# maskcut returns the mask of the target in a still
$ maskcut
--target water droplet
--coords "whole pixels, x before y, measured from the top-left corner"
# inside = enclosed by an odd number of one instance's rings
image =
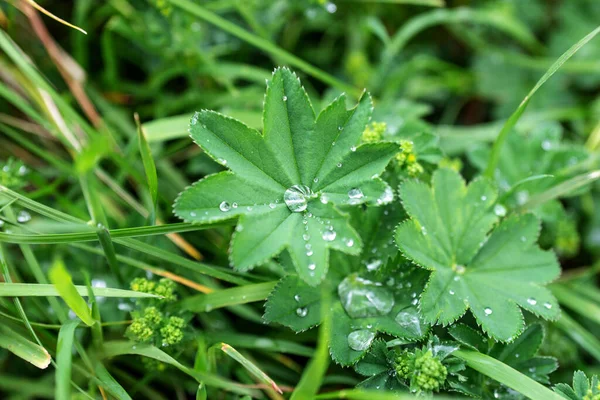
[[[270,208],[273,209],[276,207],[276,204],[271,202],[269,205]]]
[[[308,309],[305,307],[300,307],[296,309],[296,315],[302,318],[307,316],[306,315],[308,314]]]
[[[378,259],[373,259],[369,261],[368,261],[366,265],[366,267],[368,271],[372,271],[376,270],[382,265],[382,261]]]
[[[386,315],[390,312],[394,305],[394,297],[388,289],[380,284],[360,277],[356,274],[351,274],[342,281],[338,286],[338,294],[344,308],[350,317],[357,318]]]
[[[526,237],[525,236],[521,236],[520,240],[523,242],[526,242]]]
[[[234,209],[238,207],[238,205],[235,201],[233,204],[232,202],[232,208],[234,208]]]
[[[226,212],[230,211],[231,207],[229,203],[225,201],[224,201],[220,203],[219,208],[222,212]]]
[[[303,238],[306,242],[307,241],[310,239],[310,235],[306,234],[303,234]]]
[[[316,177],[317,178],[314,178],[313,182],[316,183],[320,180]]]
[[[360,188],[353,188],[348,191],[349,203],[350,204],[356,204],[360,203],[360,198],[361,200],[364,196],[364,195]]]
[[[312,263],[308,265],[308,269],[312,271],[314,271],[316,268],[316,264],[314,263]]]
[[[410,332],[416,336],[421,336],[423,332],[422,331],[422,326],[417,314],[417,310],[409,309],[405,311],[401,311],[396,315],[395,320],[399,325]]]
[[[487,200],[487,196],[483,195],[485,196],[481,196],[481,201],[486,201]]]
[[[225,159],[220,158],[216,161],[219,161],[217,162],[223,165],[226,165],[227,164],[227,160]]]
[[[344,129],[343,128],[342,126],[338,126],[338,130],[340,131]],[[331,4],[333,3],[328,3]]]
[[[342,163],[341,162],[337,164],[337,167],[340,168],[342,167]]]
[[[535,305],[537,304],[537,300],[533,298],[528,298],[527,301],[527,303],[531,305]]]
[[[518,191],[516,194],[516,199],[518,204],[521,205],[525,204],[528,201],[529,197],[529,192],[526,190],[521,190],[523,191]]]
[[[360,329],[350,333],[347,338],[349,347],[356,351],[363,351],[368,349],[373,341],[375,337],[376,333],[366,329]]]
[[[484,310],[485,315],[489,316],[490,315],[494,312],[493,311],[491,308],[487,307]]]
[[[306,253],[307,256],[309,257],[313,255],[314,254],[312,250],[308,250]]]
[[[253,209],[253,207],[249,206],[248,205],[246,209],[248,210],[246,211],[252,211]]]
[[[544,306],[546,309],[550,309],[552,308],[552,304],[548,302],[546,302],[545,301]]]
[[[456,264],[455,263],[452,267],[453,271],[460,275],[463,275],[466,271],[466,267],[462,265]]]
[[[356,146],[353,146],[349,149],[353,152],[355,152],[357,148]]]
[[[494,207],[494,212],[496,216],[503,217],[505,216],[507,212],[506,208],[502,205],[500,204],[496,204]]]
[[[377,205],[381,205],[389,203],[393,200],[394,195],[392,190],[390,187],[386,187],[382,196],[377,199]]]
[[[426,236],[427,235],[427,231],[425,227],[423,226],[421,226],[421,234],[422,232],[423,236]]]
[[[453,290],[449,290],[449,294],[452,295],[456,294],[455,293],[455,291]]]
[[[416,306],[418,303],[418,299],[416,298],[412,300],[411,303],[411,304]]]
[[[336,232],[332,229],[325,229],[327,230],[323,231],[322,238],[326,241],[331,241],[335,240],[336,236]]]
[[[196,212],[192,212],[194,211],[190,212],[190,216],[192,217],[196,217],[197,213],[196,215]]]
[[[25,223],[31,220],[32,217],[31,217],[30,213],[25,210],[22,210],[18,213],[17,218],[17,222],[21,223]]]
[[[352,247],[354,244],[354,240],[352,239],[347,239],[344,241],[347,247]]]
[[[292,212],[301,212],[306,210],[310,199],[315,197],[313,193],[309,187],[304,185],[294,185],[287,189],[284,194],[284,202]]]
[[[287,99],[287,96],[283,96],[283,101],[287,101],[288,97]]]
[[[552,143],[548,140],[544,140],[541,144],[542,149],[546,151],[550,150],[552,147]]]
[[[298,302],[300,301],[300,296],[297,294],[295,296],[294,294],[294,299],[297,303]]]
[[[329,199],[327,195],[325,194],[321,194],[320,199],[321,203],[326,204],[328,203]]]
[[[336,143],[334,140],[332,143],[332,146],[335,146],[336,144]]]

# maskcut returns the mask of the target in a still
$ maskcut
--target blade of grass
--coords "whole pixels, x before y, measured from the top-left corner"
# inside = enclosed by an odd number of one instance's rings
[[[357,97],[360,96],[360,90],[338,79],[324,71],[286,51],[269,41],[261,37],[247,31],[235,24],[227,20],[199,5],[189,0],[169,0],[170,3],[215,26],[264,51],[278,59],[283,61],[301,70],[311,76],[323,82],[340,90],[345,91]]]
[[[475,351],[463,350],[458,350],[451,354],[456,357],[463,360],[471,368],[505,385],[534,400],[560,400],[563,398],[544,386],[507,365],[489,356]]]
[[[566,61],[570,59],[577,51],[595,37],[600,31],[600,26],[599,26],[575,44],[559,57],[540,79],[532,89],[525,97],[515,111],[506,122],[500,131],[493,145],[490,157],[484,175],[493,179],[495,170],[498,164],[502,147],[508,135],[519,120],[527,107],[532,97],[542,85],[556,73]]]
[[[236,383],[212,374],[205,373],[194,370],[183,365],[172,357],[156,347],[144,344],[138,344],[131,342],[105,342],[103,349],[103,353],[104,357],[110,358],[122,355],[139,355],[144,357],[148,357],[173,366],[183,372],[197,380],[199,384],[201,381],[208,386],[223,389],[237,394],[257,396],[258,392],[254,390],[242,387]]]
[[[95,373],[98,379],[103,383],[103,387],[116,398],[119,400],[130,400],[132,399],[127,392],[115,379],[108,371],[101,362],[95,362]]]
[[[40,297],[61,296],[60,292],[54,285],[46,284],[12,283],[0,283],[0,297],[28,297],[35,296]],[[151,294],[120,289],[109,288],[93,287],[93,294],[97,296],[111,298],[157,298],[158,296]],[[88,296],[87,286],[73,286],[78,294],[83,297]]]
[[[261,382],[266,384],[271,387],[279,393],[283,394],[282,390],[278,386],[275,381],[266,374],[259,368],[253,363],[228,344],[222,342],[219,346],[222,351],[230,357],[239,363],[251,374]]]
[[[593,182],[600,178],[600,170],[594,171],[576,176],[568,180],[558,184],[548,189],[543,192],[529,198],[527,202],[520,207],[519,211],[524,212],[535,208],[549,201],[572,193],[576,190]]]
[[[233,305],[244,304],[252,302],[262,301],[266,299],[276,285],[277,281],[268,282],[242,286],[212,292],[208,294],[204,294],[188,297],[180,303],[180,308],[195,312],[208,312],[212,310]]]
[[[79,324],[79,321],[75,320],[69,320],[61,328],[59,332],[58,339],[56,361],[56,372],[55,379],[56,383],[55,390],[55,399],[66,400],[71,399],[71,388],[72,358],[72,353],[75,330]]]
[[[597,360],[600,362],[600,342],[597,337],[591,333],[573,319],[565,312],[563,311],[560,318],[554,324],[575,342],[578,344]]]
[[[39,11],[62,24],[78,31],[86,35],[87,35],[87,32],[81,28],[66,21],[62,19],[51,13],[36,3],[35,1],[31,0],[26,0],[26,2]]]
[[[562,306],[563,305],[574,311],[580,315],[600,325],[600,306],[585,297],[580,295],[573,289],[561,284],[554,284],[550,286],[552,292]]]
[[[91,326],[95,323],[90,310],[87,304],[74,285],[73,285],[71,276],[67,270],[62,259],[56,258],[49,272],[49,276],[50,280],[54,285],[59,294],[70,308],[86,325]]]
[[[139,117],[137,113],[134,114],[137,127],[139,149],[141,156],[152,201],[151,211],[149,217],[150,224],[154,225],[156,218],[156,213],[158,190],[158,180],[156,168],[149,144],[148,143],[145,131],[140,123]]]
[[[44,369],[48,367],[51,361],[50,354],[43,347],[28,340],[5,326],[0,325],[0,347],[4,348],[14,354],[18,357],[28,362],[41,369]]]

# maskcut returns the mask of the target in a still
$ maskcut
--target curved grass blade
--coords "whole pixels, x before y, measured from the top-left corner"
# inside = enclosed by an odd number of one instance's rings
[[[196,312],[208,312],[215,309],[234,305],[243,304],[265,300],[276,285],[276,281],[268,282],[243,286],[216,291],[208,294],[203,294],[189,297],[181,302],[181,308]]]
[[[139,116],[136,112],[134,115],[137,127],[138,137],[138,144],[146,176],[150,194],[151,195],[152,205],[151,211],[149,215],[149,220],[151,225],[154,225],[156,220],[156,212],[158,192],[158,180],[155,163],[147,139],[146,134],[140,123]]]
[[[465,361],[468,366],[481,373],[534,400],[562,400],[562,397],[558,395],[551,390],[521,373],[509,366],[489,356],[475,351],[463,350],[457,350],[452,355]]]
[[[502,128],[492,148],[491,154],[484,175],[490,178],[493,178],[495,170],[499,161],[501,149],[509,133],[516,124],[527,107],[532,97],[545,82],[560,69],[563,64],[569,59],[582,47],[595,37],[600,31],[600,26],[599,26],[562,54],[540,79],[532,89],[525,97],[512,115],[511,115]]]
[[[79,320],[69,320],[61,328],[59,332],[58,339],[56,361],[56,371],[55,378],[56,382],[55,391],[55,399],[71,399],[71,383],[72,361],[72,352],[75,330],[79,324]]]
[[[223,352],[233,359],[239,363],[254,376],[260,381],[271,387],[279,393],[283,394],[282,390],[278,386],[275,381],[266,374],[259,368],[253,363],[232,347],[225,343],[221,343],[219,346]]]
[[[4,348],[14,354],[18,357],[28,362],[41,369],[47,368],[51,361],[50,354],[43,347],[28,340],[5,326],[0,325],[0,347]]]
[[[106,342],[103,347],[103,353],[104,357],[109,358],[122,355],[138,355],[155,359],[156,360],[171,365],[195,379],[200,383],[202,382],[208,386],[222,389],[231,392],[243,395],[259,396],[260,394],[256,390],[245,388],[234,382],[215,375],[209,374],[188,368],[180,363],[175,359],[156,347],[149,345],[130,342],[114,341],[116,342]]]
[[[92,326],[95,322],[91,314],[90,309],[85,301],[73,284],[71,276],[67,270],[62,259],[57,258],[49,272],[49,278],[62,298],[76,315],[88,326]]]

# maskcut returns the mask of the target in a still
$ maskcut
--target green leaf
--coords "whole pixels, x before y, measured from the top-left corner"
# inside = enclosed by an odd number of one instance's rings
[[[265,300],[276,285],[275,281],[236,287],[227,289],[219,290],[206,294],[202,294],[188,297],[181,302],[181,308],[191,311],[198,312],[208,312],[215,309],[230,306]]]
[[[448,328],[448,332],[452,337],[463,345],[486,354],[489,346],[486,340],[479,332],[472,328],[462,323],[458,323]]]
[[[367,203],[379,205],[388,203],[394,198],[391,188],[377,177],[399,148],[395,143],[372,143],[356,147],[372,112],[372,103],[369,95],[363,95],[356,108],[347,111],[342,95],[316,117],[309,99],[295,74],[283,67],[275,71],[267,89],[264,110],[264,135],[238,121],[210,111],[197,112],[191,120],[190,134],[209,156],[230,170],[206,177],[184,191],[176,201],[174,208],[175,214],[186,221],[197,223],[207,223],[239,217],[237,228],[231,242],[230,261],[235,268],[242,271],[248,270],[287,249],[299,276],[313,287],[324,279],[329,265],[329,250],[334,249],[353,255],[360,253],[362,243],[359,236],[348,223],[348,216],[335,207]]]
[[[0,297],[23,297],[40,296],[44,297],[57,296],[61,296],[60,292],[54,285],[46,284],[9,283],[0,283]],[[94,295],[99,297],[128,298],[159,298],[156,295],[128,290],[109,288],[94,287],[92,290]],[[78,294],[84,297],[88,296],[87,286],[74,286]]]
[[[12,330],[5,326],[0,326],[0,347],[4,348],[14,354],[18,357],[32,364],[38,368],[43,369],[47,368],[51,361],[51,356],[46,350],[46,349],[26,339]]]
[[[400,190],[403,203],[411,219],[401,224],[396,231],[396,240],[402,252],[422,267],[433,271],[420,300],[420,309],[426,320],[433,323],[450,324],[470,309],[477,321],[490,336],[501,341],[512,341],[524,328],[520,307],[546,319],[556,319],[559,314],[558,304],[550,292],[542,286],[558,277],[560,269],[553,253],[540,250],[535,243],[539,233],[539,223],[533,215],[512,216],[504,221],[487,236],[496,219],[490,208],[494,203],[497,191],[484,179],[475,180],[467,187],[457,172],[441,169],[434,174],[431,188],[421,182],[409,181],[402,185]]]
[[[156,217],[156,210],[158,194],[158,180],[155,163],[152,154],[144,129],[141,125],[139,119],[137,112],[135,118],[137,126],[138,138],[138,143],[141,156],[152,201],[152,208],[150,216],[151,224],[154,224]]]
[[[282,279],[273,290],[269,296],[265,304],[265,313],[263,318],[270,323],[276,322],[292,329],[297,332],[307,330],[317,325],[321,322],[320,312],[321,304],[321,288],[310,286],[301,280],[298,276],[291,275]]]
[[[72,359],[72,353],[75,330],[79,324],[79,320],[71,320],[64,323],[59,332],[58,338],[56,362],[57,363],[55,395],[55,399],[71,399],[71,381]]]
[[[567,384],[561,383],[557,384],[553,389],[557,393],[564,398],[570,400],[582,400],[593,399],[600,395],[600,388],[598,376],[594,375],[589,379],[583,371],[576,371],[573,376],[572,388]]]
[[[95,322],[91,314],[90,309],[85,301],[79,293],[73,284],[71,276],[67,270],[62,260],[57,258],[49,272],[49,278],[62,298],[76,315],[88,326],[92,326]]]

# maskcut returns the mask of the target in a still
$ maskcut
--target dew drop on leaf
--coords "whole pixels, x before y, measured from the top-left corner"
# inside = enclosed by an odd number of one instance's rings
[[[235,202],[231,205],[233,209],[234,207],[234,209],[238,207],[238,204]]]
[[[225,201],[224,201],[220,203],[219,208],[222,212],[226,212],[230,211],[231,207],[229,203]]]
[[[363,192],[358,188],[353,188],[348,191],[349,203],[350,204],[358,204],[360,201],[364,196]]]
[[[344,279],[338,286],[338,294],[345,310],[353,318],[361,318],[365,317],[385,315],[390,312],[394,304],[394,298],[391,292],[380,284],[360,277],[356,274],[352,274]]]
[[[307,241],[310,239],[310,235],[306,234],[303,234],[303,238],[306,242]]]
[[[363,351],[369,348],[375,337],[375,333],[367,329],[362,329],[351,332],[348,336],[348,344],[350,348],[356,351]]]
[[[275,203],[270,203],[269,206],[272,210],[273,209],[276,207]]]
[[[355,147],[357,146],[353,146],[349,149],[353,152],[355,152],[357,148]]]
[[[372,271],[376,270],[381,266],[382,262],[381,260],[377,259],[372,259],[367,262],[366,267],[368,271]]]
[[[31,217],[30,213],[25,210],[22,210],[18,213],[17,218],[17,222],[21,223],[25,223],[31,220]]]
[[[335,240],[337,234],[336,233],[333,229],[327,229],[323,232],[322,236],[323,240],[327,241],[331,241]]]
[[[542,149],[546,151],[550,150],[552,147],[552,143],[548,140],[544,140],[541,145]]]
[[[287,101],[288,97],[287,99],[287,96],[283,96],[282,100],[283,98],[283,101]]]
[[[389,203],[393,200],[393,192],[391,188],[387,186],[382,195],[382,196],[377,199],[377,205],[381,205]]]
[[[481,196],[481,201],[486,201],[487,200],[487,196]]]
[[[499,217],[503,217],[505,216],[507,211],[505,207],[504,206],[500,204],[496,204],[494,207],[494,211],[495,215]]]
[[[415,309],[413,312],[409,311],[400,311],[396,316],[394,320],[402,327],[414,335],[419,336],[423,335],[421,323]]]
[[[316,264],[314,263],[312,263],[308,265],[308,269],[312,271],[314,271],[316,268]]]
[[[306,317],[306,316],[308,313],[308,311],[306,307],[300,307],[296,309],[296,312],[297,316],[302,317]]]
[[[309,257],[313,255],[314,254],[312,250],[308,250],[306,253],[307,256]]]
[[[344,241],[347,247],[352,247],[354,244],[354,240],[352,239],[345,239]]]
[[[537,300],[533,298],[528,298],[527,301],[527,303],[531,305],[535,305],[537,304]]]
[[[493,312],[493,310],[491,308],[487,307],[484,309],[484,313],[487,315],[491,315]]]
[[[321,203],[326,204],[328,203],[329,199],[326,194],[322,194],[320,197],[320,199]]]
[[[342,167],[342,163],[341,162],[337,164],[337,167],[340,168]]]
[[[294,294],[294,299],[297,303],[298,302],[300,301],[300,296],[297,294],[295,296]]]
[[[455,293],[455,291],[453,290],[449,290],[449,294],[452,295],[456,294]]]
[[[548,302],[546,302],[545,304],[544,302],[544,306],[546,309],[550,309],[552,308],[552,304]]]
[[[319,180],[316,176],[313,181],[315,183],[317,183]]]
[[[190,212],[190,216],[192,217],[196,217],[197,213],[196,215],[196,212],[192,212],[194,211]]]

